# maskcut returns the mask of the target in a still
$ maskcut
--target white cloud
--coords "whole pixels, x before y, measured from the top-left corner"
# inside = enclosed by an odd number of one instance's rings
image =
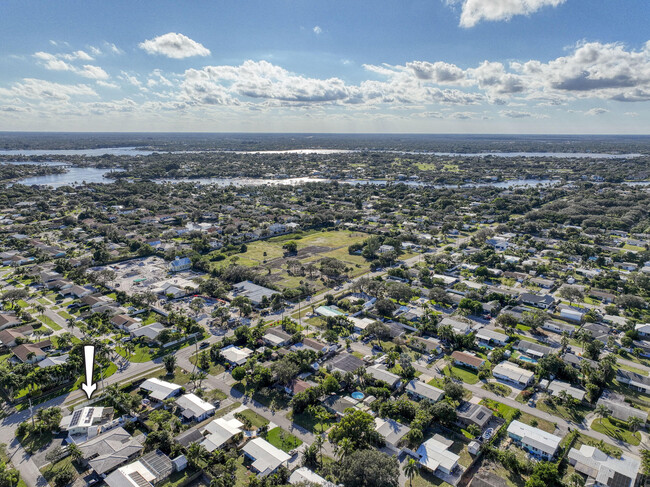
[[[41,51],[36,53],[32,56],[37,59],[42,66],[49,70],[62,71],[73,71],[76,69],[72,65],[60,59],[55,55]]]
[[[110,77],[107,72],[100,67],[92,65],[84,65],[83,68],[78,71],[79,74],[84,77],[99,80],[105,80]]]
[[[108,82],[102,80],[98,80],[96,81],[97,85],[107,88],[108,88],[116,89],[120,87],[116,83]]]
[[[206,56],[210,55],[210,50],[206,48],[201,44],[179,33],[173,33],[171,32],[166,34],[147,40],[139,44],[139,47],[144,50],[149,54],[156,54],[163,55],[170,58],[177,59],[181,59],[194,56]]]
[[[503,110],[499,112],[503,117],[514,118],[529,118],[533,116],[533,114],[529,112],[518,111],[510,110]]]
[[[67,85],[34,78],[26,78],[19,82],[15,83],[8,89],[0,88],[0,96],[14,96],[22,98],[45,100],[58,100],[62,101],[67,100],[74,96],[96,96],[97,94],[92,88],[85,84]]]
[[[529,15],[536,12],[542,8],[550,6],[555,7],[565,2],[567,0],[452,0],[447,2],[451,4],[462,2],[460,22],[460,26],[467,28],[473,27],[481,21],[506,21],[517,15]]]
[[[313,27],[313,31],[316,35],[320,35],[323,31],[321,27],[317,25]]]
[[[609,110],[599,107],[595,107],[585,112],[586,115],[593,116],[601,115],[609,112]]]

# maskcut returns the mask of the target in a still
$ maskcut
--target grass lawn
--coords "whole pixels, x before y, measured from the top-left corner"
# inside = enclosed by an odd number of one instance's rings
[[[527,413],[522,413],[518,420],[526,424],[536,427],[545,431],[549,433],[554,433],[555,429],[555,425],[551,422],[547,420],[537,417]]]
[[[41,434],[35,433],[29,433],[21,438],[17,438],[23,447],[28,453],[32,454],[36,453],[40,449],[45,447],[51,443],[53,438],[52,432],[46,431]]]
[[[237,414],[237,416],[242,416],[251,422],[252,426],[256,429],[269,424],[268,420],[251,410],[247,409]]]
[[[620,369],[621,369],[635,373],[645,376],[648,376],[648,371],[643,369],[636,368],[625,364],[619,363],[615,366]]]
[[[443,374],[448,377],[457,378],[468,384],[475,384],[479,381],[477,373],[474,371],[466,368],[453,365],[449,365],[442,370]]]
[[[63,318],[67,320],[72,318],[72,315],[71,315],[65,311],[58,311],[57,314]]]
[[[286,452],[288,452],[299,446],[303,443],[300,439],[282,429],[281,427],[276,427],[267,432],[264,438],[272,445]]]
[[[327,431],[332,425],[336,423],[335,419],[327,420],[323,422],[319,422],[313,415],[306,411],[297,415],[292,412],[287,413],[287,418],[311,432],[320,434],[323,431]]]
[[[208,369],[201,369],[211,375],[219,375],[225,371],[225,367],[220,364],[215,364],[210,360],[210,365]],[[189,360],[192,364],[198,367],[197,358],[197,354],[191,356]],[[201,353],[203,352],[198,352]]]
[[[620,421],[614,418],[598,418],[592,422],[591,427],[593,430],[604,434],[612,438],[635,446],[640,444],[641,436],[639,432],[632,432],[627,427],[627,423],[623,421]]]
[[[580,449],[583,444],[593,446],[598,448],[605,453],[618,458],[622,455],[622,450],[617,447],[596,439],[585,434],[580,432],[572,448]],[[559,445],[562,446],[563,442]]]
[[[508,420],[512,419],[518,410],[505,404],[485,398],[480,401],[480,404],[484,405],[493,411],[496,415]]]
[[[512,389],[509,387],[499,383],[490,382],[482,385],[482,389],[490,391],[497,395],[504,397],[508,396],[512,393]]]
[[[16,302],[21,308],[26,308],[30,306],[27,302],[21,299]]]
[[[198,472],[194,467],[188,466],[186,469],[180,472],[175,472],[163,483],[159,484],[159,487],[178,487],[185,484],[190,478]]]
[[[57,331],[62,329],[62,327],[60,326],[50,318],[44,315],[39,315],[37,318],[46,325],[53,330]]]
[[[451,487],[451,485],[447,483],[430,473],[420,468],[417,472],[411,483],[407,485],[414,487],[429,487],[433,486],[440,487]]]
[[[274,389],[264,388],[260,390],[254,389],[248,386],[245,379],[242,381],[234,384],[233,388],[246,395],[251,396],[257,401],[263,405],[270,408],[274,408],[277,410],[287,408],[289,404],[289,399],[284,393]]]
[[[545,400],[538,400],[535,406],[541,411],[558,416],[569,421],[573,421],[578,423],[582,422],[586,414],[592,410],[590,408],[581,404],[568,408],[564,406],[558,406],[546,403]]]

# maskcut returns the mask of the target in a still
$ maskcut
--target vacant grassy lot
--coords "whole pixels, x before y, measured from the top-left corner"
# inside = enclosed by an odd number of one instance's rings
[[[478,376],[476,372],[470,369],[453,365],[449,365],[443,369],[443,374],[449,377],[457,378],[468,384],[475,384],[479,381]]]
[[[281,427],[276,427],[267,432],[264,438],[272,445],[286,452],[288,452],[299,446],[303,443],[300,439],[282,429]]]
[[[297,414],[293,414],[291,411],[286,417],[291,420],[300,426],[306,429],[311,432],[320,434],[321,432],[326,431],[336,422],[335,419],[326,420],[322,422],[320,422],[311,414],[307,411],[302,412],[304,413]]]
[[[633,432],[628,429],[627,423],[618,420],[614,418],[598,418],[592,422],[591,427],[593,430],[604,434],[612,438],[635,446],[640,444],[641,436],[639,432]]]
[[[269,421],[264,418],[253,411],[249,409],[247,409],[237,414],[237,416],[242,416],[246,419],[250,421],[253,427],[258,428],[268,425]]]

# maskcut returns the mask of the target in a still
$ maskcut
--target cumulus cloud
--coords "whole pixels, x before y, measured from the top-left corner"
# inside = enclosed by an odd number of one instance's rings
[[[585,112],[586,115],[593,116],[601,115],[609,112],[609,110],[600,107],[596,107],[589,110]]]
[[[14,83],[9,89],[0,88],[0,96],[45,100],[58,100],[62,101],[67,100],[74,96],[96,96],[97,94],[92,88],[84,84],[67,85],[34,78],[25,78],[20,82]]]
[[[499,112],[503,117],[512,118],[529,118],[533,116],[533,114],[529,112],[518,111],[510,110],[503,110]]]
[[[318,26],[314,26],[313,31],[316,35],[320,35],[323,31],[321,27],[317,25]]]
[[[99,80],[105,80],[110,77],[106,71],[99,66],[89,65],[84,65],[83,68],[78,71],[79,74],[84,77]]]
[[[181,59],[196,56],[206,56],[210,55],[210,50],[205,47],[201,44],[189,38],[182,34],[171,32],[145,41],[139,44],[139,47],[144,50],[149,54],[156,55],[162,55],[174,59]]]
[[[519,15],[530,15],[545,7],[555,7],[565,2],[567,0],[452,0],[448,2],[449,4],[461,3],[461,9],[460,26],[467,28],[473,27],[481,21],[508,21],[513,17]]]

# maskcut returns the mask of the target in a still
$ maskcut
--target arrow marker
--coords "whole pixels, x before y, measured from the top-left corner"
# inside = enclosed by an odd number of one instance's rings
[[[95,358],[95,347],[90,345],[84,346],[84,351],[85,373],[86,379],[85,383],[82,383],[82,388],[86,394],[89,400],[97,388],[97,385],[93,381],[93,374]]]

